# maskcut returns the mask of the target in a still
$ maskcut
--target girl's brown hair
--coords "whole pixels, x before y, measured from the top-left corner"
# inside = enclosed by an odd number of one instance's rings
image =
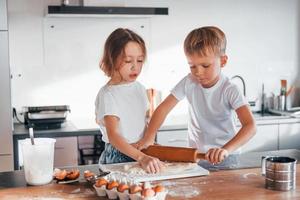
[[[226,50],[226,37],[223,31],[216,27],[212,26],[205,26],[207,27],[203,27],[196,29],[195,29],[189,33],[184,42],[184,50],[187,55],[192,55],[196,53],[197,54],[201,56],[205,56],[210,52],[214,53],[216,55],[224,55]]]
[[[131,30],[122,28],[118,28],[110,34],[105,43],[104,48],[104,52],[102,58],[100,62],[100,67],[109,78],[113,75],[114,71],[118,69],[124,56],[124,49],[128,42],[135,42],[139,44],[141,48],[145,58],[146,58],[146,49],[144,40],[137,34]]]

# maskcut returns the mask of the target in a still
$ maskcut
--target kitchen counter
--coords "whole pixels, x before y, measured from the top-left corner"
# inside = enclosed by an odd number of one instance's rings
[[[34,136],[37,137],[62,137],[75,136],[94,135],[100,134],[100,130],[96,128],[84,129],[79,129],[70,121],[66,121],[66,122],[62,124],[61,128],[57,129],[38,130],[34,130]],[[29,136],[29,130],[23,124],[15,123],[14,126],[13,135],[14,137],[23,138],[28,138]]]
[[[66,122],[62,124],[62,127],[58,129],[38,130],[34,130],[34,137],[38,138],[43,137],[51,138],[64,137],[85,136],[90,136],[97,135],[101,134],[100,130],[95,128],[87,129],[78,129],[72,122],[68,121],[66,121]],[[18,153],[19,149],[18,145],[18,141],[27,138],[29,138],[29,130],[22,124],[16,123],[14,124],[13,137],[14,161],[14,168],[16,171],[19,167],[19,159]]]
[[[242,154],[239,157],[244,164],[230,170],[221,170],[211,171],[209,176],[167,180],[159,182],[165,186],[169,191],[166,200],[187,199],[271,199],[300,199],[300,165],[297,163],[296,183],[297,185],[295,190],[289,191],[276,191],[265,189],[264,185],[265,183],[264,177],[260,175],[260,155],[289,155],[292,157],[300,158],[300,150],[286,150],[284,151],[262,152]],[[67,185],[61,185],[54,183],[42,186],[26,186],[23,171],[16,171],[12,172],[6,172],[0,173],[0,188],[6,188],[0,190],[0,198],[13,200],[18,199],[87,199],[91,200],[98,199],[108,199],[104,198],[96,197],[93,187],[87,183],[81,178],[80,182]],[[85,170],[89,170],[97,172],[97,165],[89,165],[87,166],[79,166],[81,173]],[[247,160],[253,164],[247,165],[243,162]],[[245,167],[253,167],[255,168],[239,169]]]
[[[264,178],[260,174],[260,168],[255,168],[253,169],[232,170],[212,172],[209,176],[203,177],[181,179],[177,179],[164,181],[160,182],[166,186],[169,192],[166,198],[167,200],[186,199],[196,199],[198,200],[203,199],[207,200],[212,199],[258,199],[279,200],[300,199],[300,183],[297,181],[296,189],[292,191],[276,191],[265,189],[264,184]],[[16,188],[4,189],[0,190],[0,198],[12,200],[27,199],[86,199],[84,200],[109,199],[104,197],[97,197],[92,186],[83,182],[74,184],[64,185],[55,184],[55,183],[43,186],[37,186]],[[300,166],[298,163],[297,168],[297,175],[296,179],[300,180]]]

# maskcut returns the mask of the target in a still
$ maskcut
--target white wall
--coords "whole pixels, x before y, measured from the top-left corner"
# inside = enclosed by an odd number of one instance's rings
[[[227,34],[228,46],[227,53],[229,57],[229,62],[223,71],[230,77],[238,73],[245,78],[247,89],[247,96],[250,101],[260,97],[262,83],[265,84],[266,93],[279,93],[280,79],[288,79],[288,85],[296,84],[300,87],[299,52],[299,19],[300,7],[297,0],[251,0],[205,0],[171,0],[162,2],[156,1],[147,1],[147,6],[169,6],[169,16],[157,16],[149,18],[55,18],[45,17],[47,5],[51,4],[58,5],[60,1],[20,0],[9,0],[8,4],[9,16],[9,33],[11,70],[13,74],[12,84],[13,106],[20,110],[24,106],[67,104],[71,106],[72,114],[68,117],[81,127],[89,127],[94,125],[94,99],[98,90],[107,80],[103,74],[98,68],[99,59],[102,52],[102,45],[110,31],[119,26],[126,26],[133,29],[143,36],[147,43],[149,52],[148,60],[140,80],[148,87],[153,87],[163,91],[163,96],[167,95],[169,90],[189,71],[183,52],[183,41],[186,35],[193,29],[201,26],[210,25],[219,26]],[[173,113],[173,117],[186,112],[186,106],[183,101]],[[128,1],[128,5],[135,5],[137,1]],[[296,104],[300,105],[300,101],[298,98]]]

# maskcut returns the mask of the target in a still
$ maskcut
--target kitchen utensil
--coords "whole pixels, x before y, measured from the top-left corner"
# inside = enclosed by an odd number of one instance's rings
[[[97,175],[87,177],[86,180],[91,183],[94,184],[96,181],[97,180],[102,177],[106,176],[107,175],[111,173],[109,172],[105,172],[105,173]]]
[[[98,169],[100,174],[97,175],[97,177],[102,177],[107,175],[110,174],[110,171],[104,171],[99,167]]]
[[[292,86],[287,90],[286,95],[287,96],[288,96],[293,92],[295,91],[296,87],[294,86]]]
[[[27,139],[21,141],[21,146],[23,158],[25,177],[26,182],[31,185],[42,185],[47,184],[51,182],[53,177],[53,172],[54,150],[54,145],[56,140],[51,138],[34,138],[34,145],[31,144],[31,140],[27,138]]]
[[[151,88],[149,89],[147,89],[147,95],[150,103],[149,108],[149,117],[151,117],[155,109],[161,102],[161,92],[155,89]]]
[[[278,97],[278,101],[279,105],[278,106],[278,110],[283,111],[287,110],[286,109],[286,96],[282,95],[281,95],[279,96]]]
[[[29,135],[31,140],[31,144],[34,145],[34,136],[33,129],[31,126],[29,129]]]
[[[273,156],[269,157],[262,157],[262,175],[266,176],[265,181],[265,187],[268,189],[278,190],[285,191],[295,189],[296,185],[296,166],[297,160],[293,158],[287,157],[276,156]]]
[[[97,175],[90,176],[86,178],[87,181],[93,184],[97,181],[96,180],[100,178],[108,175],[109,173],[110,175],[110,171],[103,171],[99,166],[99,174]]]
[[[182,162],[196,162],[200,159],[205,159],[205,154],[203,153],[198,153],[196,148],[191,148],[180,147],[166,146],[156,145],[152,145],[145,149],[141,151],[145,153],[145,154],[158,158],[162,161]]]
[[[262,100],[261,105],[261,114],[264,115],[265,109],[265,97],[264,88],[264,84],[262,84],[262,97],[261,102]]]
[[[280,106],[279,104],[279,110],[286,110],[286,104],[287,88],[287,80],[281,80],[281,86],[280,91],[279,102]]]

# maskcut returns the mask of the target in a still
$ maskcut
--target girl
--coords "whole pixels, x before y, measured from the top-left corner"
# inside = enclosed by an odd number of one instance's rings
[[[158,173],[164,164],[156,158],[152,157],[146,155],[136,148],[136,143],[143,137],[147,122],[147,108],[149,104],[145,88],[136,80],[140,73],[146,57],[146,51],[145,44],[142,38],[131,30],[127,29],[118,28],[110,34],[105,43],[103,56],[99,66],[110,79],[99,91],[96,100],[96,120],[100,127],[102,134],[102,140],[106,143],[105,148],[100,157],[99,163],[103,164],[138,161],[144,170],[151,173]]]

